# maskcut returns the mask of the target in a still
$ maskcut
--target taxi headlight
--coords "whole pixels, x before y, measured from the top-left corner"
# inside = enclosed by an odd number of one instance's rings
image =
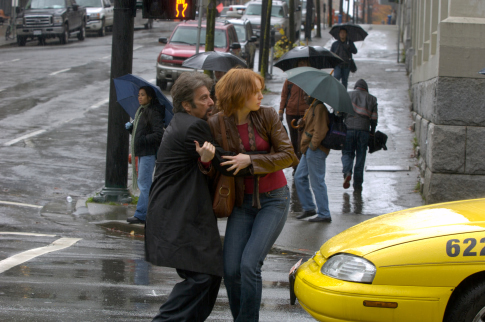
[[[376,272],[376,268],[374,264],[367,260],[360,257],[347,254],[339,254],[329,258],[321,268],[321,272],[325,275],[338,279],[347,281],[365,283],[372,283]]]

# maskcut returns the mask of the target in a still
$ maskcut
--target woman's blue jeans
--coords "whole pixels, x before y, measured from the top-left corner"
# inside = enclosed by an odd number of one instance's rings
[[[309,147],[304,155],[303,154],[295,174],[294,178],[298,196],[304,211],[316,210],[319,217],[330,218],[329,204],[327,191],[327,187],[325,182],[326,164],[327,153],[317,148],[314,152]],[[314,197],[315,195],[316,207],[310,188],[310,183]]]
[[[363,183],[365,161],[369,138],[370,135],[368,131],[356,130],[347,130],[346,141],[342,153],[341,161],[342,161],[344,175],[348,173],[354,174],[353,184],[354,188],[361,188]],[[354,164],[354,157],[355,159],[355,167]]]
[[[245,194],[242,207],[235,207],[227,222],[223,251],[224,259],[224,282],[227,292],[232,315],[235,322],[245,322],[258,321],[262,294],[262,286],[261,269],[264,260],[283,228],[286,221],[289,209],[289,190],[287,186],[265,193],[260,193],[260,199],[261,209],[252,208],[252,194]]]
[[[345,67],[336,66],[334,69],[334,76],[337,80],[341,81],[344,87],[347,88],[348,84],[348,80],[350,72],[350,67],[345,68]]]
[[[136,210],[134,216],[139,219],[145,221],[146,219],[149,197],[150,188],[152,183],[152,179],[155,166],[156,159],[156,155],[145,156],[139,157],[137,182],[140,193],[138,201]]]

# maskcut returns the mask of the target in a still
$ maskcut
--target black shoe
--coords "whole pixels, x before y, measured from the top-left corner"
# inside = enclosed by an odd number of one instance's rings
[[[127,222],[130,224],[145,224],[145,221],[138,218],[134,216],[129,218],[128,217]]]
[[[320,217],[318,216],[314,218],[307,220],[310,222],[326,222],[330,223],[332,221],[330,217]]]
[[[303,214],[300,215],[295,218],[299,219],[303,219],[308,217],[313,216],[317,213],[316,212],[315,210],[312,210],[308,211],[304,211]]]

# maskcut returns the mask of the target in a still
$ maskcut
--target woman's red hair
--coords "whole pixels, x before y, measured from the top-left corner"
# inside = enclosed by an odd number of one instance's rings
[[[217,101],[217,108],[219,111],[223,111],[226,116],[234,114],[236,110],[242,108],[249,96],[258,92],[265,88],[264,79],[261,75],[249,69],[235,68],[228,71],[217,83],[215,89]],[[261,88],[257,88],[255,81],[256,79],[261,81]]]

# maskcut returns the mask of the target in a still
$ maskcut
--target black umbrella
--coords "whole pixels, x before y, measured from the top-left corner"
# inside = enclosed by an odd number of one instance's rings
[[[183,62],[182,67],[186,67],[190,68],[208,70],[226,72],[235,67],[240,66],[246,68],[247,66],[246,62],[238,57],[230,53],[211,51],[205,52],[194,55]]]
[[[329,32],[335,39],[339,39],[339,33],[341,29],[343,29],[347,30],[347,38],[353,42],[362,41],[367,37],[368,33],[359,25],[354,24],[350,23],[343,23],[345,24],[334,25]]]
[[[299,60],[304,59],[308,59],[310,66],[319,69],[329,68],[333,68],[344,61],[337,55],[321,46],[299,46],[292,49],[281,57],[278,62],[273,65],[285,71],[294,68],[298,67],[297,64]]]

